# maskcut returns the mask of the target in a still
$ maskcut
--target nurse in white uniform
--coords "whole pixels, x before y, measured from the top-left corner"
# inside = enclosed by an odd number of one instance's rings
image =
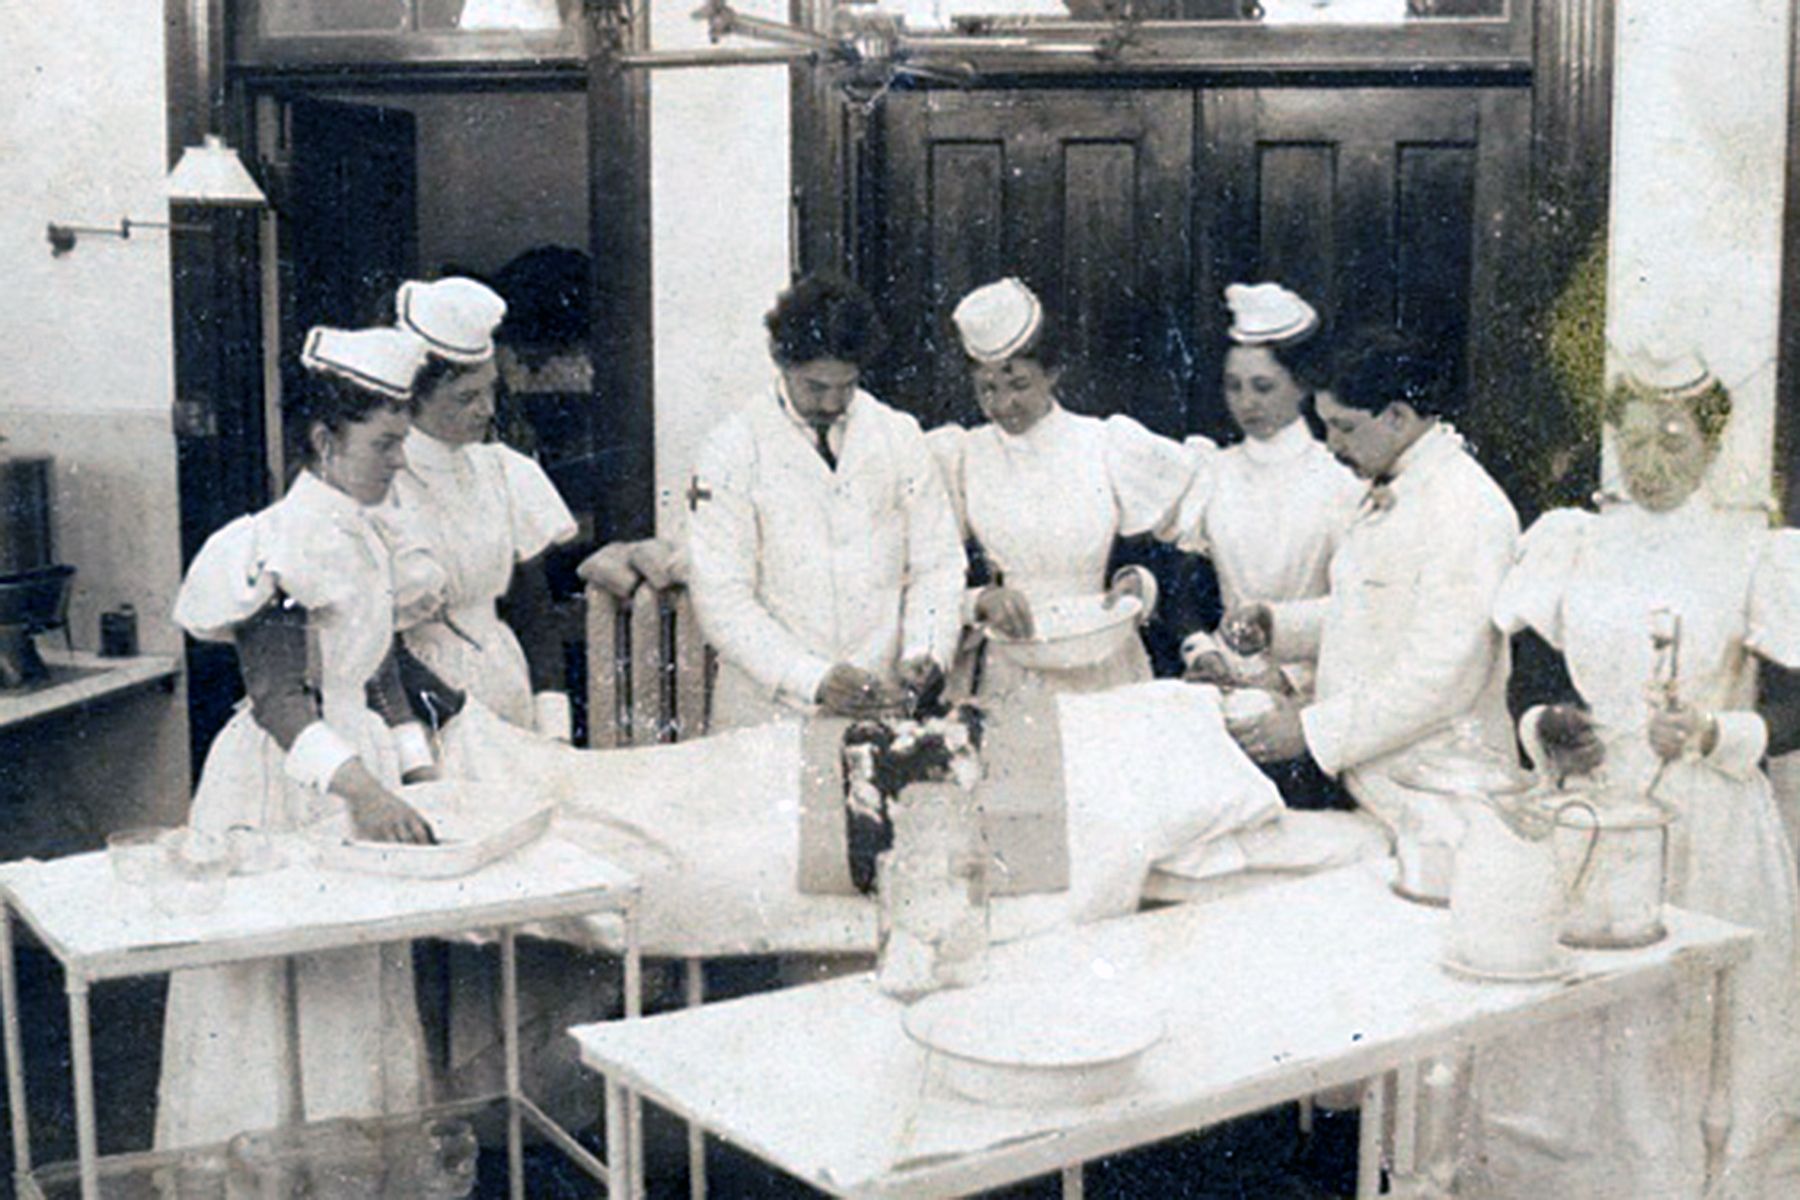
[[[371,839],[423,842],[429,828],[397,794],[403,773],[431,765],[431,747],[407,707],[394,658],[393,591],[389,547],[372,514],[402,462],[407,398],[426,351],[415,335],[394,328],[351,332],[316,327],[304,344],[309,386],[289,414],[290,427],[304,431],[306,467],[280,502],[218,530],[194,559],[176,601],[175,620],[194,637],[235,640],[249,699],[213,742],[188,819],[195,834],[219,837],[238,824],[277,831],[327,825]],[[283,1116],[283,1093],[296,1084],[302,1119],[379,1115],[417,1107],[427,1096],[409,947],[403,943],[295,956],[292,960],[175,972],[169,983],[155,1140],[162,1149],[221,1142],[241,1130],[273,1127]],[[288,1078],[289,987],[297,1020],[299,1080]]]
[[[1761,766],[1769,735],[1755,704],[1759,665],[1800,666],[1800,532],[1770,529],[1764,511],[1721,508],[1701,486],[1731,410],[1729,394],[1695,356],[1637,353],[1604,405],[1629,499],[1598,511],[1557,510],[1532,525],[1495,604],[1495,621],[1508,633],[1530,628],[1564,653],[1573,683],[1592,712],[1563,709],[1563,716],[1591,725],[1604,749],[1603,778],[1623,799],[1651,794],[1677,811],[1666,886],[1669,902],[1758,930],[1752,958],[1736,971],[1728,1141],[1709,1190],[1701,1131],[1711,1033],[1708,999],[1692,985],[1667,988],[1498,1046],[1478,1060],[1478,1155],[1459,1194],[1506,1199],[1538,1196],[1767,1198],[1800,1196],[1800,901],[1792,852]],[[1678,674],[1669,694],[1656,695],[1652,620],[1659,609],[1679,618]]]
[[[947,669],[957,645],[966,562],[949,499],[917,422],[856,387],[861,369],[879,351],[882,336],[874,305],[855,285],[814,276],[795,283],[767,316],[775,380],[708,435],[687,488],[689,583],[700,626],[721,659],[710,722],[714,730],[821,711],[843,715],[890,711]]]
[[[476,280],[455,277],[402,284],[396,299],[397,323],[424,339],[432,355],[418,385],[406,462],[382,514],[395,538],[404,620],[424,617],[404,631],[405,646],[437,674],[512,723],[567,741],[570,736],[570,710],[562,679],[561,646],[554,629],[541,558],[547,549],[575,537],[576,521],[539,464],[507,446],[486,440],[493,419],[496,376],[494,332],[506,311],[501,297]],[[504,597],[517,632],[499,612]]]
[[[1108,580],[1106,565],[1117,538],[1155,532],[1172,541],[1175,515],[1195,476],[1195,458],[1178,443],[1154,434],[1129,416],[1095,417],[1070,413],[1056,399],[1060,370],[1039,297],[1018,279],[1007,278],[972,291],[952,314],[970,365],[976,397],[988,423],[969,430],[950,425],[929,434],[966,537],[978,543],[996,580],[967,594],[963,613],[975,637],[990,629],[1015,638],[1032,634],[1035,614],[1051,602],[1069,597],[1138,595],[1147,616],[1155,602],[1155,581],[1143,567],[1125,567]],[[1077,670],[1039,674],[1039,680],[1055,690],[1087,692],[1150,678],[1150,666],[1141,640],[1133,637],[1110,659]],[[983,655],[981,693],[1001,696],[1022,684],[1025,672],[999,654]]]
[[[1245,440],[1215,453],[1202,439],[1190,439],[1189,446],[1206,459],[1207,486],[1194,489],[1182,514],[1181,548],[1208,556],[1215,567],[1226,611],[1253,603],[1278,603],[1324,596],[1329,587],[1329,563],[1354,516],[1366,486],[1313,435],[1302,413],[1328,381],[1330,351],[1316,310],[1301,297],[1276,283],[1231,284],[1224,295],[1232,316],[1222,382],[1226,406]],[[1310,696],[1313,664],[1299,661],[1284,668],[1297,696]],[[1208,639],[1197,639],[1190,647],[1205,647]]]

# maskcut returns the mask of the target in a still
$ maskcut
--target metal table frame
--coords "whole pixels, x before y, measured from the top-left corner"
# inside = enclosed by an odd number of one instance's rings
[[[430,1107],[421,1113],[448,1115],[470,1112],[505,1099],[510,1187],[513,1200],[524,1200],[523,1127],[528,1122],[616,1197],[627,1193],[641,1142],[639,1108],[617,1087],[606,1088],[606,1128],[620,1131],[602,1163],[523,1092],[520,1059],[516,938],[519,927],[547,920],[616,911],[625,925],[624,992],[627,1019],[641,1016],[642,977],[638,938],[638,885],[610,867],[616,879],[548,896],[459,908],[451,906],[373,921],[345,920],[293,931],[281,936],[255,935],[219,941],[194,941],[134,946],[116,953],[84,955],[71,951],[54,933],[54,914],[34,912],[0,879],[0,999],[17,1195],[42,1199],[45,1186],[79,1178],[81,1200],[99,1200],[102,1177],[173,1165],[223,1146],[106,1155],[98,1154],[89,993],[93,983],[200,967],[279,959],[326,950],[488,931],[497,931],[502,965],[504,1092]],[[12,922],[16,915],[42,942],[63,967],[70,1025],[77,1147],[76,1161],[33,1167]],[[300,1106],[298,1044],[289,1038],[289,1086],[281,1100],[282,1111],[298,1120]],[[505,870],[504,861],[484,870]]]

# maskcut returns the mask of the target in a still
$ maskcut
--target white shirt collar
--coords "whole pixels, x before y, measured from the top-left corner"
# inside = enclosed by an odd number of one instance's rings
[[[1242,443],[1244,457],[1257,465],[1272,465],[1292,461],[1307,453],[1317,442],[1303,417],[1298,417],[1267,440],[1248,438]]]
[[[1043,416],[1022,434],[1010,434],[997,423],[989,422],[989,426],[1002,446],[1010,450],[1035,450],[1053,442],[1068,425],[1068,413],[1053,397],[1051,403]]]
[[[339,518],[363,521],[368,518],[369,510],[363,503],[325,481],[308,467],[300,472],[286,494],[285,501],[311,511]]]
[[[1392,486],[1402,491],[1410,490],[1415,483],[1429,476],[1437,464],[1461,452],[1464,447],[1463,437],[1451,426],[1440,419],[1402,452],[1391,468]]]
[[[431,435],[415,425],[409,431],[405,445],[408,468],[429,471],[452,471],[467,447],[453,444]]]

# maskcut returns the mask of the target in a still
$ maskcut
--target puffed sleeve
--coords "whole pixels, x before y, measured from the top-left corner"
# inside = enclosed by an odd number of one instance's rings
[[[964,480],[964,456],[969,432],[961,426],[950,424],[933,429],[924,435],[926,443],[932,452],[953,507],[958,525],[964,538],[969,537]]]
[[[1207,512],[1218,489],[1221,450],[1210,439],[1193,434],[1181,444],[1192,465],[1191,480],[1174,513],[1169,529],[1174,543],[1181,550],[1206,556],[1211,550],[1207,529]]]
[[[1541,516],[1522,537],[1514,561],[1495,598],[1493,619],[1496,626],[1509,635],[1531,627],[1553,647],[1563,648],[1562,602],[1571,574],[1579,560],[1587,529],[1596,516],[1578,509],[1558,509]]]
[[[1748,627],[1746,645],[1764,658],[1789,669],[1800,668],[1800,530],[1783,529],[1770,532],[1752,577],[1748,609]]]
[[[266,608],[276,596],[277,582],[269,568],[258,518],[246,515],[233,521],[210,536],[190,566],[178,593],[173,614],[176,623],[197,639],[215,641],[232,641],[234,629]]]
[[[546,474],[537,462],[503,445],[496,444],[491,447],[501,463],[507,493],[515,562],[524,562],[537,557],[550,547],[573,539],[578,531],[574,517]]]
[[[1104,420],[1106,465],[1119,515],[1121,535],[1129,537],[1153,531],[1168,531],[1164,540],[1174,540],[1180,504],[1192,485],[1198,464],[1194,455],[1180,443],[1151,432],[1129,416],[1115,415]]]

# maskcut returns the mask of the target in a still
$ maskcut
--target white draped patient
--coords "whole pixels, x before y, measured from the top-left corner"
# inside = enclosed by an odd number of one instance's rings
[[[874,949],[876,908],[858,896],[801,894],[799,878],[804,729],[798,721],[775,722],[680,744],[624,751],[579,751],[542,739],[473,705],[444,731],[443,763],[449,777],[513,784],[522,810],[547,794],[560,804],[559,833],[640,874],[644,882],[643,935],[645,949],[698,954]],[[1264,866],[1282,870],[1319,866],[1386,849],[1360,829],[1322,853],[1308,820],[1346,815],[1287,813],[1273,785],[1241,752],[1224,730],[1216,692],[1209,687],[1162,681],[1057,698],[1070,865],[1068,890],[997,898],[992,905],[992,934],[1001,939],[1135,911],[1155,865],[1173,864],[1192,880]]]

